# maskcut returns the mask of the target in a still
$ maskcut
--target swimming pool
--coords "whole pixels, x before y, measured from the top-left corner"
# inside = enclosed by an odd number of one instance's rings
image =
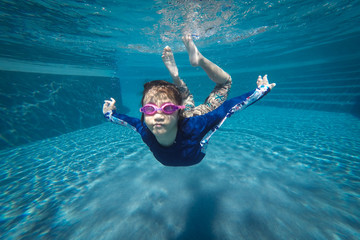
[[[61,4],[49,1],[6,1],[1,3],[2,35],[1,40],[1,122],[0,179],[0,230],[2,239],[358,239],[360,235],[359,221],[360,211],[360,142],[359,99],[360,95],[359,64],[359,1],[312,2],[308,1],[247,2],[237,1],[146,1],[134,4],[123,1],[66,1]],[[159,56],[165,44],[172,46],[180,72],[199,104],[212,88],[206,76],[199,69],[190,67],[180,39],[182,31],[191,31],[200,51],[233,75],[232,97],[253,89],[257,75],[266,73],[278,86],[257,104],[232,116],[211,139],[205,159],[197,166],[182,168],[164,167],[158,163],[136,133],[128,129],[105,122],[100,111],[103,99],[115,95],[127,114],[137,117],[142,83],[155,79],[170,79]]]

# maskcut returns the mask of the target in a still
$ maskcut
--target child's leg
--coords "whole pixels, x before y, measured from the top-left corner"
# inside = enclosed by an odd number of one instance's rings
[[[192,66],[200,66],[207,74],[211,80],[217,84],[224,84],[230,79],[230,75],[223,70],[218,66],[203,56],[198,50],[193,41],[190,34],[182,38],[183,41],[189,55],[189,59]]]
[[[186,48],[189,55],[189,59],[192,66],[200,66],[207,74],[212,81],[216,83],[216,86],[205,101],[205,103],[198,106],[193,109],[193,115],[202,115],[207,113],[219,107],[227,98],[231,87],[232,81],[231,76],[223,70],[218,66],[206,58],[199,52],[192,39],[190,35],[187,35],[182,38]]]
[[[192,111],[194,116],[198,115],[202,115],[214,110],[217,108],[226,101],[227,98],[230,91],[232,82],[231,77],[230,78],[225,84],[217,84],[205,101],[205,103],[195,107]]]
[[[166,46],[163,51],[162,58],[162,59],[170,74],[175,85],[179,88],[180,92],[182,95],[183,102],[182,104],[186,106],[185,110],[183,112],[184,117],[191,117],[192,115],[192,110],[195,106],[193,98],[193,96],[190,92],[186,84],[179,77],[177,65],[176,65],[173,53],[170,47]]]
[[[162,59],[172,78],[175,85],[176,85],[179,87],[180,87],[185,84],[184,83],[179,77],[178,69],[176,64],[175,61],[174,56],[170,47],[168,46],[166,46],[163,50]]]

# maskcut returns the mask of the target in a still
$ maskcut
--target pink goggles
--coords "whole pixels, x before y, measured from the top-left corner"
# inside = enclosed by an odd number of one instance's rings
[[[157,111],[161,111],[164,113],[169,115],[180,109],[184,109],[186,107],[184,106],[176,105],[172,103],[166,103],[162,104],[160,108],[157,105],[149,103],[149,104],[144,105],[141,109],[140,107],[140,112],[141,112],[147,115],[154,115]]]

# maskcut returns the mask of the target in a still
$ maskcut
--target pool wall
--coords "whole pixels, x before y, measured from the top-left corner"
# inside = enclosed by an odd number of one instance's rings
[[[0,119],[1,123],[0,128],[0,149],[17,146],[39,140],[56,136],[76,130],[90,127],[105,122],[101,112],[103,100],[115,95],[119,97],[120,87],[120,82],[118,78],[114,77],[101,77],[79,76],[22,72],[6,71],[0,71]],[[122,108],[121,99],[117,98],[117,102],[118,108],[125,113],[127,110]]]

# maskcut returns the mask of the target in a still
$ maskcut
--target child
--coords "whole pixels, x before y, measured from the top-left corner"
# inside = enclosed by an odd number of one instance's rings
[[[215,64],[206,58],[200,53],[192,40],[191,35],[185,35],[182,39],[189,55],[189,59],[192,66],[200,66],[207,74],[212,81],[216,83],[214,90],[213,90],[205,101],[205,103],[195,107],[193,96],[189,91],[185,83],[179,78],[178,69],[175,62],[174,56],[172,52],[170,47],[166,46],[163,51],[162,59],[170,74],[174,83],[179,89],[182,95],[183,101],[183,105],[185,105],[185,109],[182,113],[184,117],[190,117],[200,115],[202,115],[215,109],[218,107],[226,100],[231,87],[232,81],[231,76]]]
[[[112,122],[129,127],[136,131],[141,135],[142,139],[148,146],[158,161],[164,165],[169,166],[190,166],[198,163],[205,157],[205,150],[208,142],[213,133],[222,125],[225,120],[235,112],[244,109],[258,100],[268,93],[275,85],[268,82],[266,74],[262,79],[260,75],[257,81],[258,88],[250,92],[226,101],[216,109],[205,114],[187,118],[184,118],[180,112],[186,107],[181,105],[183,100],[181,94],[176,85],[165,81],[159,80],[149,82],[144,85],[143,97],[141,103],[143,107],[139,109],[142,114],[141,120],[139,119],[115,112],[115,101],[112,97],[110,101],[106,99],[103,108],[104,116]]]

